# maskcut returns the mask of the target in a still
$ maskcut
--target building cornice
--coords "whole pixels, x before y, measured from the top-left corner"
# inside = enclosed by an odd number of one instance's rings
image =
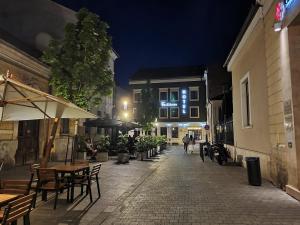
[[[169,83],[173,83],[190,82],[194,82],[205,81],[205,78],[197,77],[186,77],[184,78],[165,79],[161,79],[143,80],[131,80],[129,81],[129,85],[143,84],[147,84],[147,82],[150,82],[152,84]]]
[[[49,78],[50,71],[49,67],[37,59],[29,55],[23,51],[10,44],[2,39],[0,39],[0,50],[1,48],[0,55],[0,59],[7,62],[22,68],[28,71],[37,75],[42,78],[48,80]]]

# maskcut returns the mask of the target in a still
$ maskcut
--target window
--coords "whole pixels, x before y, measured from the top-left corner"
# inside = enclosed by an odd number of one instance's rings
[[[160,130],[160,135],[163,136],[167,136],[167,127],[161,127]]]
[[[159,89],[159,100],[162,101],[168,101],[168,89],[164,89],[166,88],[162,89]]]
[[[168,108],[160,108],[159,111],[160,118],[164,119],[162,118],[168,118]]]
[[[191,87],[189,88],[190,92],[190,101],[198,101],[199,99],[199,87]]]
[[[170,91],[170,99],[171,103],[173,101],[179,101],[179,88],[171,88]]]
[[[179,118],[179,108],[177,107],[173,108],[170,108],[170,118]]]
[[[101,118],[102,116],[102,111],[97,111],[97,116]]]
[[[63,134],[69,134],[69,119],[64,119],[66,118],[62,119],[61,120],[61,126],[60,133]]]
[[[178,138],[178,127],[173,127],[172,130],[172,138]]]
[[[139,89],[135,89],[137,90],[133,90],[133,99],[134,103],[138,103],[141,102],[141,90]]]
[[[241,81],[240,86],[241,84],[241,104],[242,110],[241,108],[243,127],[251,127],[251,117],[250,98],[250,85],[249,72]]]
[[[190,118],[199,118],[199,107],[197,106],[191,106],[190,109]]]
[[[98,127],[97,128],[97,134],[102,134],[102,129],[104,128]]]

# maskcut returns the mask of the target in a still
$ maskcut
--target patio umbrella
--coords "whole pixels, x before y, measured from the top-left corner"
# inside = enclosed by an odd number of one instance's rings
[[[50,118],[96,118],[95,115],[84,110],[72,103],[60,98],[41,91],[31,87],[17,80],[0,75],[0,121],[7,121],[32,120]]]
[[[122,121],[113,119],[105,119],[97,118],[99,119],[91,120],[84,122],[84,126],[89,127],[93,127],[108,128],[121,127],[122,125]]]
[[[139,123],[131,122],[122,122],[122,127],[127,129],[130,130],[137,128],[141,128],[141,125],[137,124]]]
[[[61,118],[97,118],[94,114],[90,113],[71,103],[65,100],[33,88],[17,80],[11,78],[11,75],[5,76],[0,74],[0,121],[11,121],[30,120],[47,119],[54,118],[54,122],[52,128],[50,136],[45,147],[44,155],[41,163],[46,168],[47,163],[53,143],[59,122]]]

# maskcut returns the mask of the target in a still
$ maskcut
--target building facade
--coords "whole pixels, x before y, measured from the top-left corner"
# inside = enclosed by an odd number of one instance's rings
[[[142,90],[149,85],[154,95],[158,114],[155,124],[155,131],[153,130],[157,135],[163,135],[167,136],[168,142],[173,144],[182,144],[182,138],[187,134],[191,135],[197,139],[201,140],[205,139],[205,132],[203,127],[206,123],[206,87],[205,68],[201,66],[196,66],[192,67],[180,67],[170,68],[144,69],[137,71],[131,78],[129,84],[132,91],[133,113],[133,118],[136,118],[138,108],[141,103]]]
[[[76,23],[76,12],[50,0],[31,0],[25,1],[14,0],[10,1],[0,1],[0,74],[12,73],[16,78],[29,85],[45,92],[50,92],[48,83],[50,75],[50,69],[40,61],[40,56],[45,49],[52,38],[59,39],[64,38],[64,28],[67,23]],[[21,165],[35,162],[42,157],[45,143],[50,132],[51,124],[51,120],[33,120],[31,121],[9,122],[0,122],[0,159],[5,161],[5,166]],[[58,129],[51,154],[51,159],[56,160],[65,160],[67,150],[68,152],[67,156],[70,160],[73,140],[75,132],[75,120],[62,119]],[[113,102],[113,96],[108,96],[103,100],[103,104],[99,108],[94,106],[93,110],[95,114],[108,115],[110,118],[112,114]],[[118,56],[112,50],[109,65],[114,75],[114,62]],[[84,128],[79,126],[79,131],[84,134]]]
[[[298,136],[300,132],[299,87],[299,68],[300,16],[300,0],[292,0],[277,1],[271,0],[264,0],[254,6],[226,62],[227,69],[232,73],[234,137],[235,142],[231,149],[233,155],[252,156],[260,157],[262,173],[264,177],[285,190],[295,198],[300,199],[300,140]]]

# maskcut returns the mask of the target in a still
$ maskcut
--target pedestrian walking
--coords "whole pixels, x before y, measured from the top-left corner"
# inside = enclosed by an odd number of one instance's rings
[[[195,140],[192,135],[190,135],[189,140],[190,145],[190,149],[191,153],[193,153],[195,144]]]
[[[183,137],[182,141],[184,145],[184,150],[186,154],[187,152],[187,151],[190,139],[189,138],[187,133],[185,137]]]

